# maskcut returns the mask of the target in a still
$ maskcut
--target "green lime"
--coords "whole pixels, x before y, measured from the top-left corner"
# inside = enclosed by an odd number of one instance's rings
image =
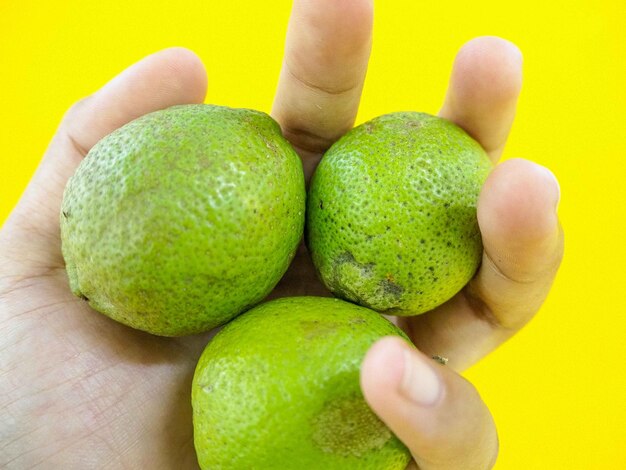
[[[261,112],[206,105],[182,105],[151,113],[129,123],[103,139],[91,150],[67,185],[62,206],[61,223],[62,246],[71,288],[76,295],[86,299],[93,308],[124,324],[159,335],[174,336],[202,332],[223,323],[263,299],[283,276],[294,254],[303,232],[305,195],[303,171],[299,157],[282,135],[277,123]]]
[[[364,401],[359,384],[359,369],[366,352],[375,341],[386,335],[397,335],[406,338],[400,330],[376,312],[338,299],[309,297],[293,297],[276,300],[260,305],[238,317],[224,327],[208,345],[199,360],[192,385],[194,440],[201,469],[257,470],[329,470],[338,469],[404,470],[410,458],[406,448],[377,417]]]
[[[307,206],[307,243],[320,278],[329,289],[338,296],[382,312],[399,315],[414,315],[430,310],[451,298],[472,278],[480,262],[482,253],[481,238],[476,215],[476,206],[480,190],[491,168],[491,163],[481,146],[461,129],[449,121],[422,113],[406,112],[386,115],[376,118],[353,129],[332,146],[324,156],[312,179]]]

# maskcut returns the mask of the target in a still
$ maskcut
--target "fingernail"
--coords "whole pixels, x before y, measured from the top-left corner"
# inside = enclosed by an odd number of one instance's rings
[[[420,406],[426,407],[433,406],[438,400],[441,394],[441,383],[431,364],[421,357],[415,352],[408,349],[403,350],[404,370],[400,387],[400,392],[408,399]]]

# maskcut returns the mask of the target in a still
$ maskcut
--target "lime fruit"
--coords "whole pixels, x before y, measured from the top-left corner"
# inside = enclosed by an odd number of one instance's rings
[[[281,133],[277,123],[262,112],[206,105],[182,105],[148,114],[118,129],[95,145],[68,182],[62,203],[61,224],[62,248],[72,291],[89,302],[93,308],[126,325],[158,335],[175,336],[205,331],[225,322],[263,299],[283,276],[295,252],[303,232],[305,196],[304,178],[300,159]]]
[[[377,417],[364,401],[359,384],[359,369],[366,352],[377,339],[387,335],[398,335],[406,338],[400,330],[376,312],[338,299],[309,297],[293,297],[276,300],[260,305],[238,317],[224,327],[207,346],[198,363],[192,385],[194,440],[201,469],[262,470],[342,469],[404,470],[411,457],[406,448]]]
[[[491,168],[491,163],[481,146],[452,122],[423,113],[403,112],[380,116],[353,129],[332,146],[324,156],[312,179],[307,205],[307,243],[320,278],[330,291],[341,297],[382,312],[399,315],[416,315],[434,308],[452,297],[471,279],[481,261],[482,245],[476,214],[476,206],[480,190]]]

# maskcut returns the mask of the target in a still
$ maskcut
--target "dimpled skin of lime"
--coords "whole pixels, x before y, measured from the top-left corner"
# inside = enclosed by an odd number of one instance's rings
[[[182,105],[151,113],[129,123],[103,139],[93,147],[67,184],[62,205],[61,222],[62,247],[71,288],[75,295],[85,298],[93,308],[126,325],[158,335],[177,336],[205,331],[225,322],[265,297],[284,274],[295,252],[303,231],[305,198],[304,178],[300,158],[281,134],[277,123],[261,112],[208,105]]]
[[[404,470],[410,458],[406,448],[377,417],[364,401],[359,384],[359,368],[366,352],[378,338],[388,335],[398,335],[406,338],[400,330],[376,312],[338,299],[309,297],[292,297],[272,301],[256,307],[233,320],[208,344],[197,365],[192,387],[194,441],[201,468],[215,470],[302,470],[352,470]]]
[[[307,205],[307,243],[320,278],[329,289],[338,296],[382,312],[399,315],[416,315],[436,307],[452,297],[471,279],[481,261],[482,245],[476,214],[476,206],[480,190],[492,166],[484,150],[460,128],[446,120],[423,113],[403,112],[380,116],[353,129],[331,147],[321,161],[312,180]]]

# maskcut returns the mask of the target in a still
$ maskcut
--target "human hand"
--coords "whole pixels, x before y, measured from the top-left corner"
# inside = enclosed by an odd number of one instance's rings
[[[191,414],[188,391],[195,364],[209,335],[175,339],[158,338],[124,327],[95,312],[69,292],[60,246],[58,219],[64,185],[88,150],[101,138],[127,122],[146,113],[178,104],[203,102],[207,81],[202,63],[187,50],[171,49],[152,55],[122,73],[95,94],[76,104],[65,116],[27,190],[0,233],[0,365],[4,375],[0,387],[0,406],[4,415],[0,436],[0,463],[7,468],[27,468],[38,463],[51,468],[119,467],[142,468],[197,468],[192,439]],[[286,56],[273,114],[301,155],[309,177],[324,150],[353,125],[368,60],[371,29],[371,4],[366,0],[351,2],[320,1],[295,3],[286,48]],[[479,87],[484,71],[471,65],[463,72],[466,91],[450,102],[448,116],[470,131],[488,150],[505,141],[517,92],[509,88],[516,78],[494,71],[496,86]],[[381,361],[388,367],[385,354],[390,352],[383,344],[369,354],[364,370],[364,393],[375,410],[409,446],[422,468],[432,468],[425,463],[436,460],[428,451],[434,449],[464,459],[466,448],[453,438],[424,441],[411,407],[404,410],[407,419],[398,419],[403,403],[389,385],[366,381]],[[437,372],[445,378],[443,400],[448,410],[457,409],[454,420],[442,420],[439,406],[432,407],[431,422],[465,429],[484,422],[475,420],[488,412],[472,390],[449,370]],[[418,334],[418,318],[407,322],[421,350],[450,356],[453,369],[464,367],[457,362],[473,350],[472,362],[490,348],[482,347],[479,351],[443,329],[429,342]],[[273,296],[326,294],[302,250]],[[506,260],[509,253],[531,279],[544,258],[557,251],[536,237],[535,257],[521,258],[528,243],[511,243],[511,236],[503,238],[494,253]],[[453,316],[455,304],[451,300],[448,310],[441,308],[442,323],[460,325],[460,331],[486,331],[476,343],[495,346],[506,334],[490,336],[490,323],[478,319],[472,324],[471,309],[459,310],[466,313]],[[504,327],[523,323],[523,315],[508,315],[511,296],[498,296],[494,284],[507,284],[494,275],[489,290],[474,280],[477,295],[463,298],[494,298],[494,316]],[[514,294],[524,303],[531,299],[538,307],[552,277],[523,284]],[[516,201],[529,211],[509,211],[507,199],[501,208],[518,223],[526,218],[522,232],[545,212]],[[489,178],[495,188],[520,181],[517,170],[506,167]],[[532,174],[529,178],[531,200],[543,201],[540,188],[551,188],[537,183]],[[501,43],[496,41],[475,62],[489,59]],[[475,454],[486,455],[489,448],[479,447]],[[535,169],[530,163],[519,162],[523,169]],[[387,390],[389,402],[379,398]],[[517,225],[504,227],[514,233]]]

